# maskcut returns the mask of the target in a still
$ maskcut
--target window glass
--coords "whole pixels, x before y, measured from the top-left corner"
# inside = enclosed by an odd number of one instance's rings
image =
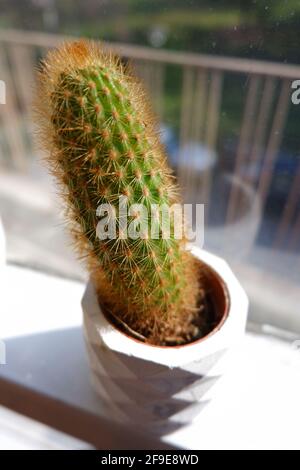
[[[179,179],[185,202],[205,203],[205,248],[223,256],[231,265],[248,292],[251,302],[250,319],[289,330],[300,331],[300,255],[300,164],[299,141],[300,117],[300,75],[298,34],[300,22],[300,2],[296,0],[282,1],[237,0],[207,1],[167,0],[87,0],[83,1],[55,0],[2,0],[0,22],[0,209],[7,236],[9,260],[68,277],[84,279],[84,272],[69,246],[70,242],[64,229],[63,218],[51,179],[41,163],[41,155],[34,144],[31,111],[35,66],[48,50],[66,36],[85,36],[113,43],[121,51],[125,61],[130,61],[150,92],[159,123],[162,140],[168,151],[170,162]]]

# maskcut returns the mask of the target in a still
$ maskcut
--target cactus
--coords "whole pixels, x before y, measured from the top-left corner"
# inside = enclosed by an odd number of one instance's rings
[[[105,52],[91,40],[68,43],[49,53],[40,70],[37,103],[37,113],[41,142],[47,154],[47,160],[60,185],[76,247],[85,257],[100,299],[106,310],[118,324],[149,343],[165,345],[186,343],[202,335],[199,309],[202,291],[199,287],[199,276],[191,254],[186,251],[185,242],[174,237],[174,220],[171,225],[171,237],[165,238],[160,219],[156,218],[159,237],[153,240],[147,230],[137,239],[125,238],[123,232],[136,218],[139,223],[139,214],[132,213],[124,227],[117,204],[120,195],[126,197],[129,206],[136,203],[142,203],[150,210],[151,204],[165,204],[169,206],[178,201],[177,187],[166,161],[165,152],[160,143],[155,120],[151,113],[146,95],[141,85],[128,68],[124,67],[119,59]],[[101,240],[97,235],[96,228],[99,221],[96,210],[103,202],[114,208],[117,220],[116,239]]]

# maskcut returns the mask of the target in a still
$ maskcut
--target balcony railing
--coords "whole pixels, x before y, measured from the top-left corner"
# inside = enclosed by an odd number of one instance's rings
[[[275,165],[282,148],[283,137],[290,121],[292,81],[300,78],[300,66],[253,60],[160,50],[126,44],[103,44],[116,51],[126,60],[130,60],[149,90],[160,122],[167,124],[171,122],[175,130],[177,151],[174,165],[183,188],[185,199],[192,202],[205,202],[207,219],[217,204],[223,207],[224,220],[220,231],[208,225],[206,237],[211,244],[210,248],[225,254],[230,258],[233,252],[245,251],[249,254],[262,223],[266,221],[265,213],[268,200],[272,195],[271,189],[275,179]],[[33,129],[31,112],[35,67],[48,49],[56,46],[63,40],[70,39],[63,36],[11,30],[0,30],[0,79],[6,83],[6,105],[0,105],[0,146],[1,150],[0,169],[26,172],[36,154],[33,142]],[[300,236],[300,164],[295,161],[295,167],[289,174],[288,188],[284,196],[284,202],[271,222],[272,237],[269,248],[273,249],[272,253],[278,253],[278,249],[288,248],[289,252],[297,253]],[[231,174],[230,185],[215,198],[218,186],[213,180],[220,169]],[[272,255],[262,269],[272,271]],[[206,165],[200,162],[206,154]]]
[[[181,148],[190,141],[203,143],[208,149],[216,150],[219,130],[220,109],[223,96],[223,84],[226,74],[235,74],[244,75],[248,83],[245,87],[240,131],[235,158],[234,173],[238,174],[247,161],[253,164],[258,163],[258,158],[263,157],[257,189],[261,205],[263,206],[272,180],[272,168],[280,145],[289,107],[291,91],[291,81],[300,77],[300,66],[250,60],[175,52],[124,44],[113,43],[105,45],[118,52],[125,58],[131,60],[151,93],[156,111],[161,120],[164,116],[164,95],[166,88],[170,85],[166,79],[166,67],[173,66],[181,69],[181,78],[179,132]],[[31,32],[8,30],[1,30],[0,35],[0,66],[1,78],[6,84],[7,105],[0,107],[1,127],[3,129],[2,144],[8,151],[6,161],[1,160],[1,166],[11,166],[21,171],[25,169],[34,148],[32,145],[31,106],[35,67],[39,57],[44,56],[46,50],[69,38],[62,36]],[[296,200],[296,190],[299,186],[300,172],[297,173],[288,198],[288,210],[285,214],[280,225],[278,239],[283,237],[285,227],[289,223]],[[228,201],[227,220],[233,220],[238,196],[237,191],[232,191]],[[179,165],[183,187],[189,186],[189,165]],[[207,174],[202,186],[202,198],[207,199],[211,189],[211,175]],[[298,234],[300,221],[296,225]],[[279,93],[274,92],[279,88]]]

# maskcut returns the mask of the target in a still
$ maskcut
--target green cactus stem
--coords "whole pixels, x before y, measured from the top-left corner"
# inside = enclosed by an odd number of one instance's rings
[[[41,139],[51,169],[61,186],[77,248],[85,256],[101,301],[109,312],[123,324],[151,343],[164,345],[189,341],[200,334],[196,319],[199,315],[199,281],[193,258],[186,250],[184,240],[175,239],[173,220],[169,239],[164,236],[164,228],[159,217],[155,221],[159,236],[153,240],[148,229],[137,239],[125,238],[124,233],[132,222],[141,223],[141,214],[132,212],[125,225],[121,219],[118,205],[120,196],[126,198],[129,208],[134,204],[142,204],[151,211],[152,204],[169,206],[178,201],[177,188],[170,170],[167,165],[165,152],[160,143],[156,123],[149,108],[148,100],[142,86],[122,64],[120,60],[106,53],[90,40],[64,44],[58,49],[49,53],[40,70],[37,108]],[[113,209],[116,216],[116,238],[101,240],[97,234],[97,208],[104,203]]]

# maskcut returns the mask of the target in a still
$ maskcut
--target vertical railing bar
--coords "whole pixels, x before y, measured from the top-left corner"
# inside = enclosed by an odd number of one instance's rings
[[[195,142],[202,143],[204,136],[204,120],[206,105],[207,93],[205,93],[207,82],[207,71],[201,68],[197,72],[196,78],[195,95],[194,105],[195,111],[194,110],[193,129],[193,137]]]
[[[6,63],[6,59],[3,47],[0,50],[0,61],[1,79],[6,83],[6,104],[1,105],[0,112],[1,112],[3,125],[7,139],[7,143],[10,150],[11,156],[16,168],[21,171],[25,170],[26,166],[25,152],[23,139],[21,134],[20,123],[20,117],[17,108],[17,102],[11,74]]]
[[[188,141],[190,133],[191,125],[191,111],[193,103],[193,93],[194,73],[194,69],[190,67],[185,67],[183,70],[182,97],[181,106],[181,112],[180,135],[180,160],[178,161],[179,177],[183,191],[185,193],[187,180],[186,179],[188,164],[187,166],[185,161],[187,157],[184,153],[185,145]]]
[[[219,111],[221,99],[222,84],[223,78],[223,73],[219,71],[213,71],[212,73],[208,101],[208,105],[207,124],[205,134],[205,142],[208,148],[216,151],[216,142],[218,130],[219,118]]]
[[[193,121],[193,131],[192,135],[195,143],[203,146],[204,134],[204,127],[206,111],[207,99],[208,71],[204,69],[200,68],[197,71],[196,79],[195,92],[194,106]],[[202,190],[203,192],[203,187],[202,183],[203,179],[202,175],[193,175],[192,182],[193,180],[192,196],[192,200],[198,203],[205,202],[201,199],[203,198]]]
[[[133,71],[139,80],[142,80],[141,64],[140,60],[133,60],[135,61],[131,61],[130,66]]]
[[[258,185],[258,192],[260,199],[261,208],[264,207],[265,202],[271,181],[274,162],[275,158],[282,139],[282,135],[289,107],[290,97],[290,80],[286,79],[282,81],[281,90],[275,113],[269,140],[267,145],[266,152],[260,178]]]
[[[260,77],[254,74],[250,79],[244,112],[240,136],[235,163],[234,176],[238,176],[241,168],[247,157],[247,146],[248,146],[254,124],[254,115],[257,103],[257,97],[260,81]],[[233,187],[230,193],[226,218],[226,222],[229,223],[233,221],[238,201],[238,193],[235,187]]]
[[[137,70],[139,75],[139,77],[142,82],[147,90],[151,95],[151,97],[153,92],[152,85],[152,64],[148,63],[144,63],[146,62],[142,60],[136,62],[137,66]]]
[[[33,92],[35,80],[34,73],[36,64],[34,58],[33,49],[31,46],[13,45],[9,47],[14,76],[16,84],[16,89],[22,108],[22,121],[27,135],[32,135],[33,131],[32,113],[33,97]],[[28,151],[33,154],[35,153],[35,147],[31,139],[29,142],[29,147]]]
[[[31,111],[32,103],[32,94],[34,82],[34,74],[35,66],[32,53],[28,46],[18,45],[11,45],[9,49],[10,56],[12,60],[12,64],[14,72],[14,77],[18,91],[19,91],[18,95],[24,109],[27,115],[30,115]]]
[[[290,240],[288,246],[291,249],[295,249],[299,243],[300,239],[300,213],[297,218],[293,228],[292,228]]]
[[[267,77],[265,81],[259,112],[253,138],[253,145],[249,160],[253,165],[258,161],[260,149],[263,147],[266,134],[268,120],[274,95],[275,89],[275,81],[274,77]]]
[[[216,151],[216,146],[220,112],[221,99],[222,95],[223,73],[219,71],[213,71],[211,74],[211,81],[209,89],[208,101],[207,108],[208,112],[204,140],[208,151]],[[202,184],[203,194],[202,200],[205,204],[206,217],[208,218],[210,197],[212,173],[212,169],[210,166],[205,173]]]
[[[286,234],[291,223],[293,217],[297,208],[297,205],[299,201],[300,191],[300,163],[295,177],[294,178],[282,215],[273,244],[274,248],[278,248],[282,242]]]
[[[156,84],[155,63],[151,62],[148,65],[149,72],[148,73],[148,88],[150,91],[151,97],[155,104],[156,86]]]
[[[155,64],[155,110],[157,115],[160,122],[162,122],[163,118],[164,108],[164,77],[165,79],[164,72],[165,72],[164,67],[162,64]]]
[[[195,136],[197,132],[200,138],[201,127],[201,123],[202,113],[203,112],[202,107],[203,97],[204,93],[203,86],[205,86],[201,79],[202,78],[201,72],[195,70],[195,76],[194,74],[195,82],[194,89],[193,98],[190,109],[190,116],[191,114],[190,123],[190,142],[192,145],[192,150],[194,153],[197,149],[197,142]],[[187,202],[195,202],[197,183],[197,164],[198,156],[193,153],[190,156],[190,164],[186,168],[186,173],[185,175],[188,189],[189,201]]]

